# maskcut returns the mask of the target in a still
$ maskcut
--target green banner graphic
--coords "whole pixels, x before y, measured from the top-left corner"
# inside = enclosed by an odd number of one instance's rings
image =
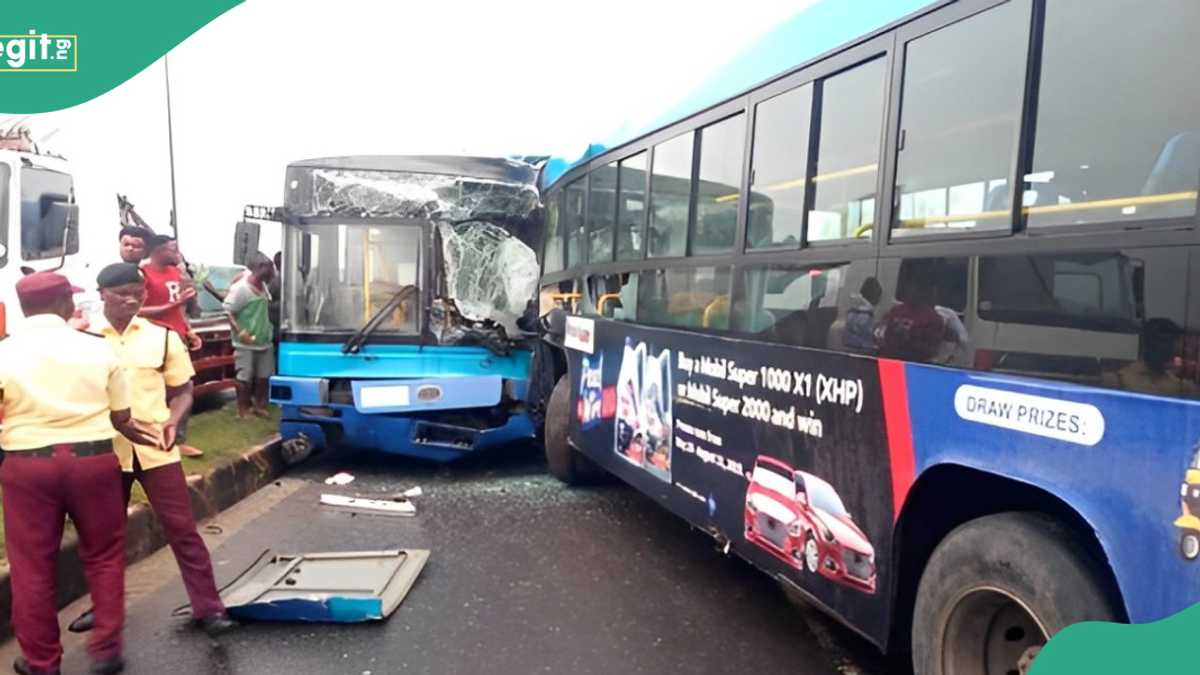
[[[93,0],[60,0],[56,2],[9,2],[0,16],[0,113],[40,113],[67,108],[100,96],[131,78],[216,17],[238,4],[242,0],[119,0],[115,2],[97,2]]]
[[[1120,675],[1194,672],[1186,664],[1194,662],[1195,640],[1200,631],[1200,605],[1196,605],[1171,617],[1149,624],[1128,625],[1103,622],[1086,622],[1071,626],[1054,636],[1033,662],[1029,675]]]

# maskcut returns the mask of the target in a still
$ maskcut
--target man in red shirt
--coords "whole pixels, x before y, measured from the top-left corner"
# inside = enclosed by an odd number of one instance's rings
[[[185,311],[186,303],[197,294],[178,267],[181,260],[175,240],[168,235],[153,235],[147,242],[148,260],[141,268],[145,281],[145,304],[138,315],[170,329],[178,334],[192,351],[200,348],[200,337],[190,330]],[[204,455],[202,450],[185,444],[187,415],[178,426],[177,436],[180,452],[184,457],[198,457]]]

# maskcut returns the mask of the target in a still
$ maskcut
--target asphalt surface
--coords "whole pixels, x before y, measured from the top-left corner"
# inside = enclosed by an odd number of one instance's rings
[[[449,467],[342,455],[315,460],[218,518],[206,531],[220,585],[230,581],[267,547],[279,553],[377,549],[397,546],[432,549],[430,561],[402,605],[387,621],[353,625],[254,623],[212,641],[170,614],[186,600],[170,555],[165,551],[129,569],[130,605],[126,629],[128,673],[380,674],[387,673],[733,673],[878,674],[888,672],[885,660],[864,641],[811,609],[791,605],[768,577],[718,550],[712,540],[615,480],[584,488],[567,488],[548,476],[535,451],[520,451],[479,458]],[[423,487],[414,519],[356,515],[318,505],[322,491],[369,497],[390,494],[415,485]],[[64,673],[86,672],[87,659],[78,640],[68,640]],[[323,479],[344,469],[357,477],[348,487],[325,486]],[[61,618],[69,620],[76,608],[67,608]]]

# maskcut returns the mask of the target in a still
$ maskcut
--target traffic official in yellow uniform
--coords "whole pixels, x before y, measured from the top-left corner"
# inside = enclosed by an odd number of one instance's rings
[[[137,316],[146,296],[144,277],[137,265],[119,262],[102,269],[97,279],[103,306],[104,319],[91,328],[104,337],[117,355],[129,383],[133,414],[139,419],[151,422],[161,429],[164,450],[159,447],[140,445],[118,438],[115,443],[124,478],[124,499],[128,502],[134,480],[141,484],[156,515],[162,525],[177,562],[190,601],[194,622],[211,635],[226,631],[235,625],[226,615],[215,584],[210,555],[196,529],[189,493],[176,442],[176,431],[179,421],[189,415],[193,399],[191,379],[194,372],[188,352],[178,333]],[[90,611],[71,624],[71,630],[80,632],[92,629],[96,617]]]
[[[0,392],[5,410],[0,442],[5,457],[0,469],[7,553],[11,571],[13,625],[22,654],[12,666],[19,673],[57,673],[62,655],[57,614],[56,561],[62,537],[65,516],[69,515],[79,535],[79,552],[96,609],[95,627],[88,645],[93,673],[117,673],[123,668],[121,635],[124,616],[125,513],[119,464],[112,447],[118,432],[141,444],[154,445],[162,441],[155,430],[131,418],[129,391],[117,358],[104,339],[74,330],[66,322],[74,313],[73,293],[79,291],[65,277],[46,271],[23,276],[15,285],[27,322],[0,344]]]

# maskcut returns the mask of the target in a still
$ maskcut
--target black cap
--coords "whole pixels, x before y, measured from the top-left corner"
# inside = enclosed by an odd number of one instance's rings
[[[175,240],[174,238],[168,235],[157,234],[150,237],[146,242],[146,247],[147,251],[152,251]]]
[[[134,283],[144,283],[144,279],[138,266],[130,263],[114,263],[103,268],[97,277],[98,289],[104,289]]]

